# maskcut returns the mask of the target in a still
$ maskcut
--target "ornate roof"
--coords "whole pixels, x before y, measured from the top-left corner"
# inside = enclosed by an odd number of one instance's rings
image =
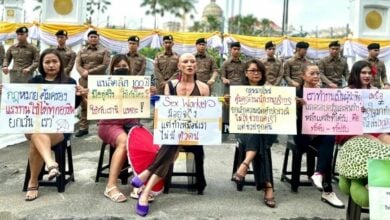
[[[216,4],[216,0],[211,0],[209,4],[204,8],[203,12],[202,17],[205,18],[209,16],[213,16],[218,18],[222,18],[223,16],[223,12],[220,6]]]

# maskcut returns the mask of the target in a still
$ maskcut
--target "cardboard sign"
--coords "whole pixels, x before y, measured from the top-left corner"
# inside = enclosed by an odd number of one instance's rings
[[[363,119],[364,133],[390,133],[390,90],[369,89],[371,90],[362,90],[364,111],[363,114]]]
[[[296,111],[295,88],[289,87],[272,87],[250,86],[231,86],[230,89],[229,129],[230,133],[284,134],[296,134]]]
[[[155,104],[154,131],[154,144],[187,145],[217,145],[221,144],[222,106],[217,97],[194,97],[172,96],[160,96],[160,100]]]
[[[150,76],[109,76],[88,76],[88,89],[89,87],[88,99],[87,116],[88,120],[105,119],[115,119],[138,118],[150,118]]]
[[[75,85],[53,84],[3,84],[1,104],[0,133],[72,133],[74,129],[75,99]]]
[[[368,160],[368,180],[369,188],[370,220],[384,220],[389,219],[390,213],[390,160]]]
[[[343,89],[330,89],[308,88],[304,88],[304,93],[303,98],[306,103],[303,107],[302,116],[302,133],[305,134],[328,135],[354,135],[363,133],[362,112],[363,101],[362,97],[361,90]]]

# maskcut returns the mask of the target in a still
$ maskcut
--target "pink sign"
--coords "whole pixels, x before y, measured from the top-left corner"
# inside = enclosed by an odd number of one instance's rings
[[[305,134],[330,135],[355,135],[363,133],[362,112],[363,101],[361,91],[353,89],[317,89],[304,88],[303,100],[304,99],[306,103],[303,107],[302,114],[302,133]]]

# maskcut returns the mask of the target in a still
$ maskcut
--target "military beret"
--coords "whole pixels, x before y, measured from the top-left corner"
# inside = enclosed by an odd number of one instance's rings
[[[375,49],[380,49],[380,44],[376,43],[372,43],[367,46],[368,50]]]
[[[240,42],[233,42],[230,44],[230,48],[237,47],[241,47]]]
[[[309,43],[302,41],[300,43],[299,41],[296,45],[296,49],[297,48],[307,49],[309,47]]]
[[[138,36],[130,36],[128,39],[128,41],[131,41],[139,43],[139,39],[140,40]]]
[[[55,35],[58,36],[67,36],[68,35],[67,31],[63,30],[58,30]]]
[[[267,42],[265,45],[265,49],[270,49],[268,48],[276,47],[276,44],[275,44],[271,41]]]
[[[196,44],[205,43],[207,43],[205,39],[206,38],[200,38],[196,40]]]
[[[340,47],[340,43],[337,41],[333,41],[329,43],[329,48],[332,47]]]
[[[91,35],[95,35],[99,36],[99,35],[96,30],[92,30],[88,32],[87,36],[89,37]]]
[[[16,29],[16,33],[28,33],[28,28],[25,26],[21,26],[23,27],[20,27]]]
[[[173,41],[173,36],[171,35],[165,35],[167,36],[163,36],[163,41],[168,40]]]

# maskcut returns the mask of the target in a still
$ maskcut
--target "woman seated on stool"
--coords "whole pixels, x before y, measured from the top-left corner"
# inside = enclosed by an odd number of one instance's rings
[[[25,134],[25,135],[29,142],[29,159],[30,173],[31,175],[28,184],[27,192],[25,196],[25,201],[32,201],[38,198],[38,191],[39,185],[38,178],[43,165],[45,163],[48,170],[48,179],[50,180],[61,175],[57,162],[51,157],[51,148],[64,140],[69,138],[71,134],[67,133],[66,134],[58,133],[33,133],[31,134]],[[88,89],[78,86],[75,80],[65,75],[63,62],[59,54],[53,49],[45,49],[40,56],[39,65],[39,71],[41,75],[37,75],[30,80],[29,83],[42,84],[74,84],[76,92],[76,108],[80,103],[82,95],[87,95]],[[0,89],[0,95],[1,93],[1,87]]]
[[[332,178],[331,173],[332,167],[333,153],[335,142],[335,136],[331,135],[306,135],[302,134],[302,107],[305,103],[302,97],[304,88],[320,88],[319,86],[320,74],[318,66],[314,64],[309,64],[304,67],[302,74],[303,84],[301,88],[297,89],[297,134],[294,138],[296,144],[300,149],[304,150],[310,145],[314,147],[318,150],[318,156],[316,169],[314,175],[310,179],[315,187],[322,192],[321,200],[337,208],[344,208],[344,204],[336,195],[332,188],[331,182]]]
[[[144,187],[139,197],[136,207],[136,212],[138,215],[145,216],[148,214],[149,210],[148,198],[154,185],[167,175],[171,164],[173,164],[178,152],[178,145],[162,145],[156,156],[154,162],[149,166],[150,167],[133,178],[130,183],[137,188]],[[186,53],[180,56],[178,66],[181,75],[180,80],[172,80],[166,83],[164,95],[191,96],[209,96],[209,89],[208,85],[200,81],[196,80],[195,72],[196,68],[196,60],[193,54]],[[173,94],[170,93],[170,82],[173,87]],[[148,183],[144,186],[145,181]]]
[[[346,194],[351,195],[352,199],[360,206],[364,207],[368,207],[368,192],[367,187],[368,179],[368,172],[367,161],[370,159],[390,159],[390,135],[385,133],[373,133],[369,134],[366,134],[354,136],[340,136],[344,143],[342,148],[340,149],[338,159],[336,165],[340,176],[339,187],[340,185],[340,190]],[[372,78],[371,65],[366,61],[357,61],[352,67],[350,76],[348,82],[348,87],[352,89],[377,89],[371,85]]]
[[[259,166],[253,166],[254,168],[258,167],[258,172],[254,172],[256,176],[255,177],[256,184],[264,189],[264,201],[265,205],[269,207],[274,208],[276,205],[273,192],[272,179],[272,174],[271,159],[268,151],[271,146],[267,143],[268,135],[262,134],[241,134],[237,136],[242,142],[245,152],[245,159],[238,168],[236,173],[233,176],[233,181],[235,181],[237,185],[243,185],[245,176],[249,168],[249,165],[252,161],[253,165],[257,163]],[[261,62],[256,59],[252,59],[245,63],[245,75],[243,78],[243,85],[258,86],[263,86],[266,82],[266,71],[265,67]],[[260,161],[254,161],[256,155],[260,155]]]
[[[119,190],[117,186],[117,179],[121,171],[123,165],[126,159],[126,145],[128,137],[126,132],[123,127],[126,125],[133,125],[139,123],[139,119],[109,119],[105,120],[100,120],[98,126],[98,135],[102,140],[105,143],[109,144],[111,147],[115,147],[115,150],[112,156],[109,171],[109,175],[107,184],[104,193],[105,196],[110,199],[114,202],[123,202],[127,200],[127,197],[122,194]],[[129,71],[130,67],[130,62],[126,55],[118,54],[113,57],[111,61],[109,70],[111,75],[130,75]],[[155,92],[155,88],[151,88],[151,92]]]

